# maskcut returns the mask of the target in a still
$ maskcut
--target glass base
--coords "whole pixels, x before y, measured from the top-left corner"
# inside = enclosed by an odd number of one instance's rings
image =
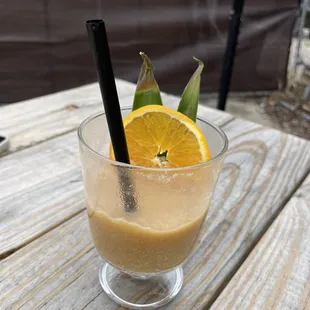
[[[132,309],[155,309],[169,302],[177,295],[181,288],[183,283],[183,272],[181,266],[165,273],[161,273],[148,276],[131,275],[119,270],[106,262],[99,270],[99,277],[100,283],[103,289],[112,300],[125,307]]]

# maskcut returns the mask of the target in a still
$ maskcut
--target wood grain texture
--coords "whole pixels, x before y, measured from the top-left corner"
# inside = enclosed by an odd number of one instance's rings
[[[6,255],[40,235],[83,209],[84,205],[83,187],[79,163],[77,134],[74,132],[63,136],[58,137],[19,152],[6,156],[1,159],[0,172],[1,177],[0,180],[0,206],[1,210],[0,219],[0,257]]]
[[[78,150],[78,141],[76,131],[74,131],[20,151],[0,158],[0,207],[1,211],[0,218],[0,257],[6,256],[27,243],[84,209],[83,185],[80,173],[80,166]],[[200,114],[219,125],[232,119],[231,115],[200,107]],[[171,106],[177,106],[179,98],[167,95],[165,103]],[[122,102],[124,106],[132,105],[132,97],[125,97]]]
[[[0,108],[0,133],[8,136],[10,143],[9,153],[22,149],[46,140],[75,130],[86,117],[103,110],[102,100],[97,82],[89,85],[33,99]],[[136,84],[117,79],[117,85],[120,102],[122,106],[132,106]],[[211,121],[217,119],[222,124],[232,118],[229,114],[205,107],[201,107],[200,112],[207,115]],[[180,98],[162,93],[163,103],[177,107]]]
[[[295,310],[301,310],[310,309],[310,174],[300,188],[288,203],[267,232],[263,237],[221,294],[211,308],[212,310],[223,309],[249,309],[265,310],[263,309],[282,310],[288,309]]]
[[[178,297],[164,309],[205,309],[209,307],[221,289],[236,271],[245,256],[251,251],[258,236],[266,230],[270,220],[283,206],[310,168],[310,142],[250,123],[240,120],[233,120],[223,127],[230,140],[230,147],[218,182],[209,214],[202,230],[197,251],[187,262],[184,267],[185,279],[184,286]],[[86,215],[79,214],[32,242],[2,261],[0,270],[0,304],[4,305],[4,309],[35,309],[41,307],[47,309],[99,309],[120,309],[101,291],[98,281],[98,269],[100,258],[94,249],[88,232]]]
[[[81,121],[93,113],[99,112],[102,107],[99,88],[97,83],[88,85],[37,98],[6,106],[0,109],[0,132],[9,137],[10,143],[9,152],[13,152],[35,144],[71,131],[77,128]],[[121,80],[117,80],[117,86],[120,100],[132,95],[135,90],[135,85]]]

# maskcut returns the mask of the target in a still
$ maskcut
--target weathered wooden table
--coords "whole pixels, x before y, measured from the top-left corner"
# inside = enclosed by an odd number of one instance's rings
[[[207,119],[221,126],[228,136],[230,145],[216,189],[199,249],[184,267],[185,277],[184,287],[176,299],[163,309],[310,309],[310,175],[310,142],[243,120],[235,118],[229,114],[200,106],[200,112]],[[85,209],[83,187],[80,170],[76,130],[81,121],[90,115],[103,109],[97,84],[92,84],[71,90],[7,106],[0,109],[0,133],[9,135],[11,144],[9,152],[0,158],[0,256],[0,309],[121,309],[103,293],[98,280],[98,270],[100,259],[93,246],[89,232]],[[117,85],[122,104],[131,105],[135,88],[133,84],[118,80]],[[179,98],[163,94],[163,101],[176,106]]]

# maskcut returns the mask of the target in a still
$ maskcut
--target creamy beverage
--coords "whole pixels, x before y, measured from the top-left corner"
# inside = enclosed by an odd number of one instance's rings
[[[183,263],[192,249],[202,223],[206,214],[214,181],[212,170],[207,168],[198,168],[188,172],[170,174],[163,177],[162,173],[154,173],[151,178],[149,174],[136,172],[131,174],[134,182],[138,205],[137,211],[130,213],[125,212],[118,185],[118,179],[114,177],[115,171],[105,171],[88,192],[88,211],[90,227],[95,246],[100,255],[116,267],[133,272],[144,273],[151,273],[170,269]]]

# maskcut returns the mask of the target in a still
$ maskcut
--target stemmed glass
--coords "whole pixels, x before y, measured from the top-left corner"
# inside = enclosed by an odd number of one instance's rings
[[[169,169],[140,167],[109,160],[110,138],[105,113],[100,113],[86,119],[80,126],[78,130],[80,153],[90,230],[94,244],[103,261],[99,271],[99,279],[103,289],[114,301],[123,306],[135,309],[157,308],[165,304],[174,298],[181,289],[183,281],[182,265],[194,250],[197,239],[208,210],[210,201],[219,173],[222,161],[228,145],[227,138],[222,130],[210,122],[204,120],[198,116],[197,122],[207,139],[213,159],[195,166]],[[125,191],[131,192],[137,205],[137,210],[133,212],[126,212],[124,194],[129,194]],[[121,115],[125,117],[132,109],[124,108]],[[126,180],[127,184],[122,184],[122,180]]]

